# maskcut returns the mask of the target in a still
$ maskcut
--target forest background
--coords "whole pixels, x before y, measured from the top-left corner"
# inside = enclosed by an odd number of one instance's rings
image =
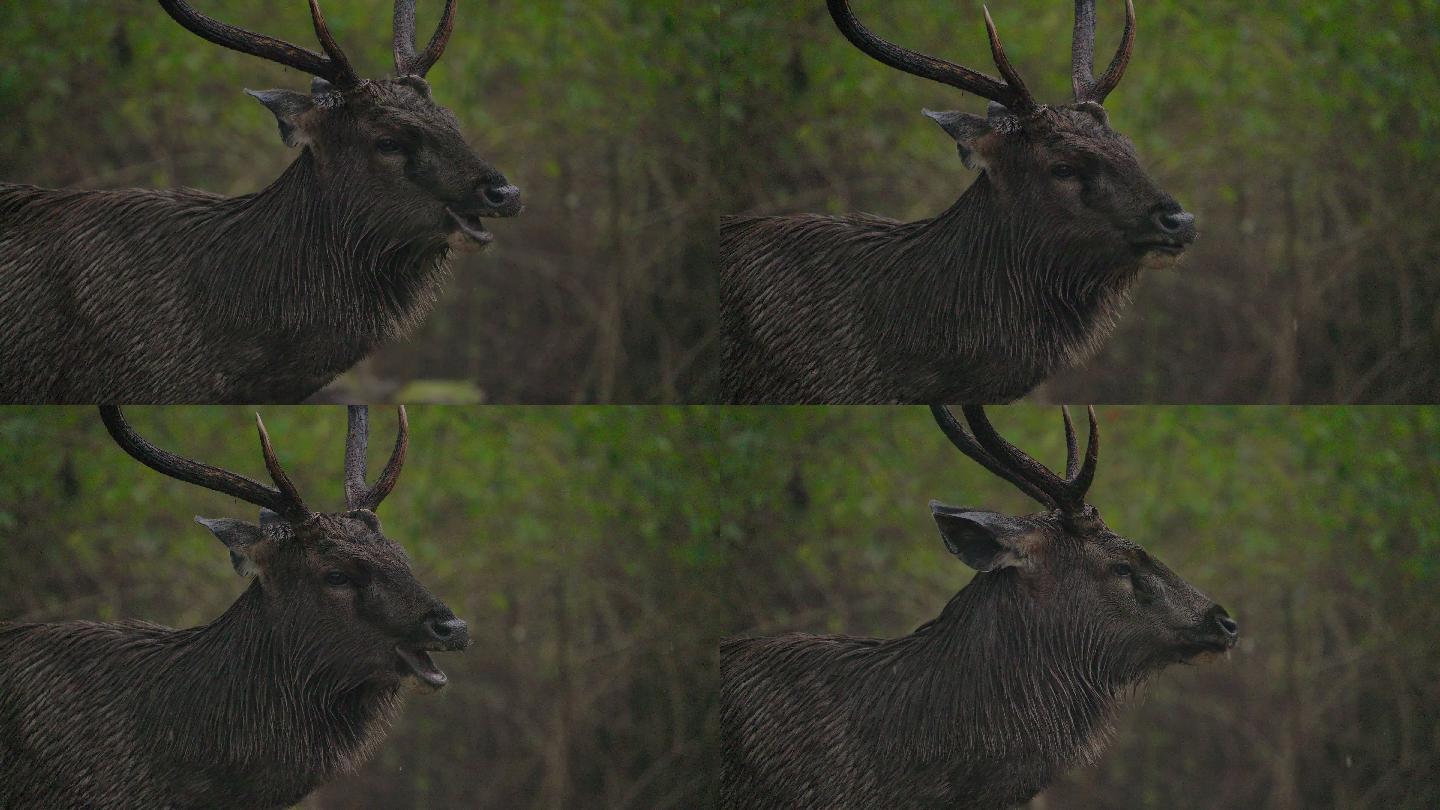
[[[465,0],[450,48],[431,76],[437,99],[454,110],[481,153],[523,188],[528,208],[519,219],[497,224],[498,244],[484,256],[460,258],[437,311],[411,340],[382,350],[321,396],[462,402],[699,402],[714,397],[718,337],[715,228],[721,214],[866,211],[905,220],[938,215],[972,182],[945,134],[920,116],[921,107],[983,111],[983,101],[876,64],[842,40],[821,3],[756,0]],[[1108,346],[1087,367],[1062,374],[1033,395],[1039,400],[1119,402],[1432,402],[1440,395],[1440,216],[1440,0],[1209,2],[1138,0],[1139,34],[1132,69],[1107,104],[1115,127],[1134,139],[1157,180],[1198,216],[1202,238],[1179,269],[1150,274]],[[0,4],[0,114],[0,179],[57,187],[192,186],[230,195],[258,190],[295,156],[280,144],[271,117],[240,88],[304,88],[308,77],[203,42],[174,24],[152,0],[59,0]],[[882,36],[992,73],[978,2],[856,0],[856,9]],[[1071,4],[1054,0],[995,0],[990,5],[1011,56],[1042,100],[1067,101]],[[332,28],[365,73],[390,70],[390,0],[327,0]],[[206,0],[198,6],[220,19],[314,47],[304,2],[294,0]],[[1101,2],[1098,52],[1106,58],[1119,38],[1122,3]],[[421,28],[434,21],[439,0],[422,4]]]
[[[957,453],[922,408],[413,408],[409,459],[399,485],[380,510],[388,534],[411,551],[419,579],[471,624],[474,647],[443,659],[452,684],[438,695],[416,695],[372,763],[309,799],[307,807],[682,808],[705,806],[716,770],[716,645],[721,636],[806,631],[897,636],[934,617],[971,574],[943,548],[926,505],[930,499],[1025,514],[1035,504]],[[1095,766],[1073,770],[1038,800],[1035,808],[1428,808],[1440,805],[1440,651],[1433,618],[1440,612],[1440,408],[1100,408],[1103,449],[1091,499],[1114,530],[1140,543],[1238,618],[1242,643],[1227,658],[1164,671],[1122,711],[1116,738]],[[5,408],[0,420],[0,620],[141,619],[185,627],[216,617],[243,589],[220,546],[191,516],[253,518],[253,507],[159,476],[123,454],[89,408]],[[138,430],[166,449],[264,479],[251,413],[241,408],[137,408],[129,413]],[[282,461],[312,506],[339,507],[345,419],[339,408],[267,408],[262,411]],[[1063,433],[1055,409],[1020,406],[990,412],[1003,434],[1053,465],[1063,458]],[[383,460],[395,418],[375,408],[372,470]]]

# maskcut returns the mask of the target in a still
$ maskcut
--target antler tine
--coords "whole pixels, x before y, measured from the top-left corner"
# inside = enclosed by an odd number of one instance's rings
[[[361,80],[330,35],[315,1],[311,0],[312,21],[329,57],[281,40],[217,21],[197,11],[184,0],[159,0],[161,7],[180,25],[198,36],[217,45],[264,59],[323,78],[339,87],[349,87],[359,84]]]
[[[1072,40],[1072,84],[1076,100],[1081,100],[1094,85],[1093,68],[1096,23],[1095,8],[1095,0],[1075,0],[1075,19]]]
[[[454,28],[457,0],[447,0],[441,19],[424,53],[416,54],[415,0],[396,0],[393,21],[395,59],[397,75],[414,75],[423,77],[442,55]]]
[[[987,14],[987,29],[990,33],[992,50],[998,67],[1007,81],[1001,81],[972,69],[901,47],[881,38],[863,26],[849,6],[848,0],[827,0],[827,5],[834,21],[842,33],[855,47],[880,62],[907,73],[945,84],[999,103],[1018,115],[1036,110],[1036,104],[1007,58]]]
[[[312,514],[305,506],[299,492],[283,469],[275,453],[269,436],[260,415],[256,412],[256,423],[266,468],[280,493],[286,500],[288,507],[284,510],[274,510],[289,518],[304,518]]]
[[[1083,465],[1077,474],[1067,473],[1067,487],[1070,491],[1073,502],[1077,507],[1083,504],[1087,492],[1093,481],[1097,466],[1100,440],[1097,420],[1093,406],[1087,406],[1089,426],[1086,455]]]
[[[347,450],[347,501],[350,509],[364,509],[375,511],[383,500],[388,496],[398,482],[408,448],[408,418],[403,404],[398,410],[398,429],[396,442],[391,455],[374,486],[367,489],[363,487],[363,461],[361,467],[360,492],[353,499],[350,494],[349,463]],[[353,421],[355,412],[353,408],[351,412]]]
[[[447,0],[446,6],[442,14],[442,18],[424,52],[417,58],[410,71],[413,75],[425,76],[429,70],[440,58],[448,44],[449,39],[454,30],[457,0]]]
[[[1074,479],[1079,467],[1078,445],[1073,423],[1068,412],[1068,406],[1061,406],[1066,437],[1067,451],[1066,471],[1065,475],[1067,480]]]
[[[1006,105],[1011,112],[1021,115],[1034,110],[1036,106],[1028,89],[1017,71],[1009,60],[987,7],[982,5],[985,22],[993,59],[1007,84],[1013,91],[1017,98],[1014,104],[1019,106]]]
[[[1048,496],[1041,502],[1053,508],[1067,508],[1068,499],[1064,481],[1031,456],[999,435],[986,416],[983,406],[964,406],[963,411],[977,440],[984,448],[1012,470],[1014,475],[1027,481]]]
[[[139,435],[128,422],[118,406],[100,406],[100,413],[107,430],[116,443],[132,457],[161,474],[269,509],[287,517],[308,516],[302,503],[292,501],[282,492],[235,473],[178,456],[155,446]]]
[[[1017,473],[980,444],[958,421],[948,407],[941,405],[931,405],[931,411],[938,425],[955,446],[963,453],[983,466],[993,474],[1007,481],[1035,500],[1049,508],[1055,508],[1056,503],[1052,495]]]
[[[339,74],[346,78],[341,82],[345,86],[352,86],[362,81],[347,57],[333,36],[319,4],[318,0],[308,0],[316,35],[323,49]]]
[[[1075,22],[1072,46],[1072,82],[1077,102],[1091,101],[1102,104],[1119,83],[1123,76],[1132,55],[1135,37],[1136,21],[1133,0],[1126,0],[1126,23],[1121,43],[1108,69],[1097,82],[1093,75],[1096,19],[1094,0],[1076,0]]]
[[[366,479],[367,471],[368,429],[368,406],[349,406],[345,458],[344,487],[347,509],[363,508],[358,505],[367,493]]]
[[[406,75],[408,66],[414,59],[416,54],[415,5],[414,0],[395,0],[393,16],[393,45],[396,71],[397,75]]]
[[[1133,52],[1136,28],[1136,16],[1132,0],[1126,0],[1126,24],[1121,44],[1106,71],[1096,83],[1092,99],[1101,104],[1120,82],[1127,68]]]

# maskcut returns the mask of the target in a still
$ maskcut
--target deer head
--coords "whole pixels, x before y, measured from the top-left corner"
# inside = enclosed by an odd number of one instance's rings
[[[1202,653],[1226,651],[1235,645],[1238,628],[1227,612],[1138,545],[1108,529],[1096,508],[1084,501],[1098,462],[1099,436],[1093,408],[1089,410],[1089,435],[1084,462],[1080,463],[1076,435],[1067,411],[1064,416],[1068,452],[1065,478],[1060,477],[998,435],[980,406],[964,407],[968,432],[944,406],[931,406],[936,421],[955,446],[972,459],[1045,506],[1044,512],[1020,517],[930,503],[946,548],[982,577],[1009,579],[1028,616],[1051,616],[1055,628],[1078,649],[1107,662],[1117,680],[1131,681],[1168,664],[1187,661]]]
[[[325,645],[323,649],[307,649],[306,655],[325,656],[344,664],[357,681],[386,683],[414,679],[436,690],[448,682],[429,654],[436,650],[461,650],[469,644],[468,626],[414,577],[404,548],[384,536],[376,510],[398,481],[408,445],[408,424],[403,406],[399,411],[399,432],[392,455],[374,486],[365,485],[369,418],[365,407],[350,406],[345,463],[346,511],[335,513],[311,512],[281,466],[258,414],[257,423],[263,459],[275,487],[267,486],[240,475],[172,454],[151,444],[132,429],[117,406],[101,406],[102,418],[113,439],[131,456],[164,475],[244,500],[261,508],[258,524],[239,520],[195,518],[226,546],[237,573],[253,578],[263,597],[271,633]]]
[[[1082,246],[1110,267],[1158,267],[1172,264],[1197,237],[1194,217],[1156,185],[1141,166],[1132,141],[1112,129],[1103,102],[1120,81],[1130,60],[1135,37],[1135,16],[1132,0],[1126,2],[1127,21],[1123,40],[1108,69],[1097,80],[1093,75],[1095,17],[1094,0],[1076,0],[1072,58],[1073,103],[1056,106],[1038,105],[1008,58],[987,8],[984,15],[993,57],[1003,80],[898,46],[875,35],[859,22],[846,0],[828,0],[829,11],[840,30],[857,48],[888,66],[990,99],[986,117],[963,112],[925,112],[955,140],[965,166],[984,172],[997,191],[1002,219],[1018,223],[1040,223],[1048,237],[1066,245]]]
[[[484,226],[483,218],[516,216],[522,209],[519,190],[468,146],[454,114],[434,101],[425,75],[443,53],[454,27],[456,0],[447,0],[439,26],[423,52],[416,52],[414,0],[396,0],[393,25],[396,77],[369,81],[360,77],[331,34],[317,0],[308,2],[322,54],[214,20],[196,11],[184,0],[159,0],[162,7],[182,26],[210,42],[314,75],[309,94],[287,90],[246,91],[273,112],[286,145],[303,147],[313,155],[324,195],[338,203],[369,200],[382,214],[373,220],[416,242],[431,239],[464,249],[481,249],[494,239]]]

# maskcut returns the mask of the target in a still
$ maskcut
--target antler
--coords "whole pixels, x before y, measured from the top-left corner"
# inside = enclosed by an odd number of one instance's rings
[[[198,12],[184,0],[159,0],[161,6],[174,20],[191,32],[217,45],[275,62],[323,78],[342,89],[357,86],[363,81],[333,37],[317,0],[308,0],[315,31],[325,55],[270,37],[217,21]]]
[[[441,56],[453,31],[455,19],[456,0],[447,0],[440,22],[425,51],[416,55],[415,0],[396,0],[393,19],[395,64],[397,76],[413,75],[423,77]]]
[[[1013,113],[1023,116],[1036,110],[1037,105],[1018,73],[1009,61],[989,12],[985,9],[985,20],[993,58],[1004,81],[956,64],[900,47],[879,37],[864,27],[850,8],[848,0],[826,0],[831,16],[843,34],[859,49],[882,63],[908,73],[952,86],[1002,104]]]
[[[392,454],[375,485],[367,488],[365,481],[367,468],[366,453],[368,445],[368,408],[364,406],[350,406],[348,410],[348,427],[345,463],[345,494],[348,509],[374,511],[392,490],[398,481],[408,447],[408,420],[404,407],[400,406],[398,416],[398,434]]]
[[[1075,21],[1072,45],[1072,82],[1076,101],[1102,103],[1118,84],[1123,76],[1131,57],[1135,38],[1136,18],[1132,0],[1126,0],[1126,23],[1122,41],[1108,69],[1097,82],[1093,76],[1096,17],[1094,0],[1075,0]]]
[[[973,433],[967,432],[946,406],[933,404],[930,409],[937,423],[958,449],[996,475],[1008,481],[1046,507],[1072,514],[1083,512],[1085,508],[1085,495],[1093,480],[1098,459],[1099,445],[1098,426],[1093,408],[1088,408],[1089,434],[1084,463],[1080,463],[1076,435],[1067,409],[1062,408],[1066,432],[1067,450],[1066,477],[1062,479],[1030,456],[1001,437],[989,422],[982,406],[964,406],[962,410]]]
[[[147,466],[167,476],[231,496],[273,511],[293,522],[302,522],[313,514],[304,504],[292,482],[288,479],[275,455],[265,428],[258,414],[256,418],[265,463],[277,488],[269,487],[237,474],[178,456],[155,446],[136,433],[117,406],[100,406],[101,418],[115,442],[130,455]]]

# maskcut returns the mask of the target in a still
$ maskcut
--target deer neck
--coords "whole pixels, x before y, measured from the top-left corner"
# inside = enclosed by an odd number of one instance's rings
[[[383,212],[363,195],[327,191],[314,154],[307,147],[276,181],[259,192],[221,201],[217,245],[209,246],[217,264],[203,269],[212,318],[250,329],[261,320],[287,332],[392,339],[415,327],[433,305],[449,253],[443,239],[398,238]]]
[[[322,629],[298,623],[280,627],[266,607],[260,584],[256,582],[223,614],[208,625],[175,632],[175,648],[150,693],[160,700],[152,709],[170,725],[185,722],[175,733],[179,760],[225,763],[239,784],[252,775],[261,783],[274,784],[278,772],[303,794],[333,774],[351,770],[366,758],[388,729],[400,707],[398,685],[359,680],[328,656]]]
[[[911,755],[970,763],[981,761],[1024,761],[1041,768],[1061,769],[1096,758],[1103,747],[1120,696],[1135,680],[1120,648],[1068,624],[1079,609],[1039,612],[1032,597],[1019,593],[1018,577],[1004,573],[981,575],[952,599],[938,618],[876,651],[883,662],[877,682],[888,699],[876,702],[881,720],[894,728],[877,738],[898,740]]]
[[[934,218],[900,228],[897,272],[885,274],[877,300],[890,343],[916,355],[973,362],[977,357],[999,366],[1045,373],[1088,359],[1111,330],[1136,276],[1132,269],[1109,267],[1079,246],[1061,244],[1039,217],[1004,217],[1000,194],[984,172],[949,210]]]

